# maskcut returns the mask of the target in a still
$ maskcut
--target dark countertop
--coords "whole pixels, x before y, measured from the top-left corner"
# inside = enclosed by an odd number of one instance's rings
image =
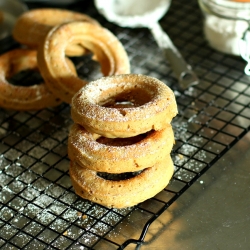
[[[152,224],[146,238],[148,243],[140,249],[154,250],[152,249],[173,250],[179,249],[186,250],[190,249],[195,250],[209,250],[213,249],[228,250],[242,249],[246,250],[250,248],[250,240],[249,236],[250,230],[250,173],[249,169],[250,165],[250,132],[233,147],[210,169],[195,183],[173,204],[169,208],[156,222]]]

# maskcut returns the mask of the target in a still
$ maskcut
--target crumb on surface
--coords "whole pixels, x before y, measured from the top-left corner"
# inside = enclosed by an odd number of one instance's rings
[[[82,217],[82,219],[87,219],[87,215],[85,213]]]

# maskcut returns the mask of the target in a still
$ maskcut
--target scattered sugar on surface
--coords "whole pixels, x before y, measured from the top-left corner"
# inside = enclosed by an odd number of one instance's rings
[[[123,217],[118,213],[114,211],[103,208],[95,204],[89,211],[88,209],[88,214],[82,212],[77,209],[69,207],[62,215],[63,222],[59,223],[62,227],[64,222],[68,221],[64,226],[65,230],[61,231],[64,236],[74,239],[80,237],[80,241],[90,245],[94,244],[99,238],[96,234],[101,236],[110,231],[112,226],[117,224]],[[50,227],[60,231],[60,226],[58,229],[58,226],[54,227],[55,223],[61,219],[54,215],[46,208],[39,211],[36,206],[30,206],[33,204],[28,204],[21,210],[17,212],[20,214],[24,213],[28,217],[35,213],[35,220],[45,226],[46,226],[52,223]],[[17,213],[8,209],[8,218],[16,216],[14,221],[16,224],[21,222],[22,217],[14,215]],[[0,210],[0,216],[2,219],[4,214],[6,215],[7,210]],[[99,220],[96,224],[91,218],[98,218],[99,216]],[[78,206],[84,205],[85,201],[81,200],[81,205],[78,201]],[[39,205],[45,206],[39,203],[36,205],[41,206]],[[121,213],[123,211],[117,210]],[[75,228],[74,224],[78,226]],[[31,233],[31,228],[29,228],[29,229]]]
[[[180,140],[184,142],[186,142],[189,136],[187,132],[188,125],[187,121],[184,121],[178,118],[173,120],[172,125],[174,131],[175,137],[176,140]]]
[[[178,166],[182,166],[184,163],[188,161],[188,157],[180,154],[174,154],[173,158],[174,164]]]
[[[194,178],[195,174],[186,170],[182,168],[176,168],[179,170],[175,173],[175,177],[179,179],[180,180],[182,180],[188,182],[192,180]]]
[[[183,144],[179,151],[180,152],[184,154],[185,155],[191,156],[195,154],[196,151],[197,153],[198,148],[193,146],[194,145],[191,145],[186,143],[184,144]]]
[[[173,161],[176,167],[175,172],[175,177],[178,179],[189,182],[195,177],[196,173],[199,173],[206,165],[207,154],[205,150],[201,150],[200,147],[206,143],[206,139],[202,136],[200,136],[198,132],[197,135],[193,135],[189,130],[192,131],[193,126],[197,123],[196,118],[197,118],[196,113],[187,119],[181,116],[173,120],[172,124],[175,136],[176,141],[178,141],[176,151],[173,152]]]

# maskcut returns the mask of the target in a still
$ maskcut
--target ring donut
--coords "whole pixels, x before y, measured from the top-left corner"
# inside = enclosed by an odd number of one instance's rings
[[[65,50],[68,44],[79,44],[93,52],[96,59],[100,64],[102,72],[104,76],[110,75],[130,73],[130,66],[127,54],[119,40],[111,32],[104,28],[90,23],[82,22],[72,22],[63,24],[53,28],[45,38],[38,50],[38,64],[42,74],[49,88],[53,94],[70,104],[73,96],[77,91],[87,84],[87,82],[74,75],[68,68],[65,63]]]
[[[80,166],[75,161],[71,161],[69,172],[70,170],[71,181],[76,194],[83,198],[108,207],[120,208],[131,207],[154,196],[165,188],[168,184],[173,174],[174,168],[170,155],[165,155],[165,159],[161,162],[157,163],[153,166],[144,170],[137,175],[125,180],[107,180],[99,176],[97,172]]]
[[[51,28],[62,23],[79,20],[80,21],[88,22],[92,23],[96,25],[100,25],[96,20],[87,15],[80,13],[72,11],[60,9],[52,8],[40,8],[38,9],[34,9],[26,12],[21,15],[17,20],[15,25],[13,29],[13,35],[14,39],[20,43],[28,46],[33,48],[37,48],[40,43],[47,34]],[[73,45],[69,45],[66,50],[66,54],[69,56],[77,56],[85,54],[86,49],[81,46],[75,44]]]
[[[82,127],[80,125],[74,124],[71,128],[68,141],[68,154],[71,161],[76,161],[81,165],[98,172],[116,173],[135,172],[152,166],[156,162],[162,161],[166,154],[170,154],[174,143],[174,134],[171,125],[168,125],[165,129],[158,131],[150,131],[149,133],[135,137],[110,139],[100,137],[99,135],[88,132]]]
[[[23,70],[38,70],[36,57],[37,53],[35,50],[20,49],[17,49],[6,52],[0,56],[0,106],[4,108],[18,110],[38,110],[47,107],[51,107],[59,105],[61,102],[61,100],[53,95],[48,89],[44,83],[34,85],[30,86],[17,86],[12,84],[7,80],[19,72]],[[70,64],[71,71],[74,67]]]
[[[171,89],[158,79],[149,76],[132,74],[122,75],[105,77],[91,82],[83,88],[73,97],[72,102],[71,115],[74,122],[81,125],[88,131],[110,138],[118,138],[130,137],[145,133],[151,130],[162,130],[170,123],[172,119],[177,113],[177,107],[174,94]],[[113,104],[127,102],[131,103],[132,107],[112,107]]]

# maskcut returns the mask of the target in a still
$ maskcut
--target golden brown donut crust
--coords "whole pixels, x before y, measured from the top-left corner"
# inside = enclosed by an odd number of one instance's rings
[[[166,155],[165,159],[161,162],[156,163],[155,165],[142,171],[140,174],[129,179],[116,181],[112,180],[106,180],[98,176],[96,172],[80,166],[75,162],[70,162],[70,175],[72,184],[76,194],[83,198],[108,207],[120,208],[131,207],[154,196],[165,188],[168,184],[173,174],[174,169],[172,160],[170,156]]]
[[[38,65],[49,89],[58,97],[69,104],[71,103],[72,96],[88,82],[81,79],[70,71],[66,64],[64,59],[65,55],[65,50],[68,44],[79,44],[91,51],[94,55],[96,59],[100,64],[103,76],[130,73],[130,66],[127,54],[119,40],[108,30],[99,26],[90,23],[78,21],[80,22],[73,22],[62,24],[51,29],[45,38],[38,50]]]
[[[68,141],[68,154],[71,161],[77,161],[79,165],[84,166],[92,170],[99,172],[117,173],[134,172],[150,167],[156,162],[162,161],[166,154],[170,154],[174,143],[174,134],[171,125],[166,126],[163,130],[157,131],[151,131],[144,135],[140,135],[136,137],[111,139],[100,138],[100,136],[89,132],[79,125],[75,124],[71,128]],[[106,141],[106,144],[97,140]]]
[[[76,93],[72,100],[71,116],[74,122],[81,125],[87,130],[105,137],[113,138],[120,137],[118,138],[130,137],[147,132],[151,130],[161,130],[169,124],[178,111],[174,94],[171,89],[158,79],[148,76],[137,74],[120,75],[105,77],[91,82]],[[112,108],[112,103],[127,101],[134,103],[134,107],[130,107]]]
[[[38,53],[34,50],[20,49],[16,49],[7,52],[0,56],[0,107],[16,110],[38,110],[47,107],[51,107],[59,105],[61,102],[61,100],[53,95],[48,89],[44,83],[34,85],[30,86],[16,86],[8,82],[8,78],[23,70],[38,70],[36,54]]]
[[[28,46],[33,48],[37,48],[40,43],[44,38],[50,30],[51,28],[60,24],[72,21],[80,21],[89,22],[99,26],[99,24],[97,21],[89,16],[84,14],[72,11],[54,8],[39,8],[37,9],[29,10],[21,15],[17,20],[15,25],[13,29],[13,35],[14,39],[20,43]],[[69,45],[66,50],[66,54],[69,56],[76,56],[84,54],[87,51],[82,46],[76,45]]]

